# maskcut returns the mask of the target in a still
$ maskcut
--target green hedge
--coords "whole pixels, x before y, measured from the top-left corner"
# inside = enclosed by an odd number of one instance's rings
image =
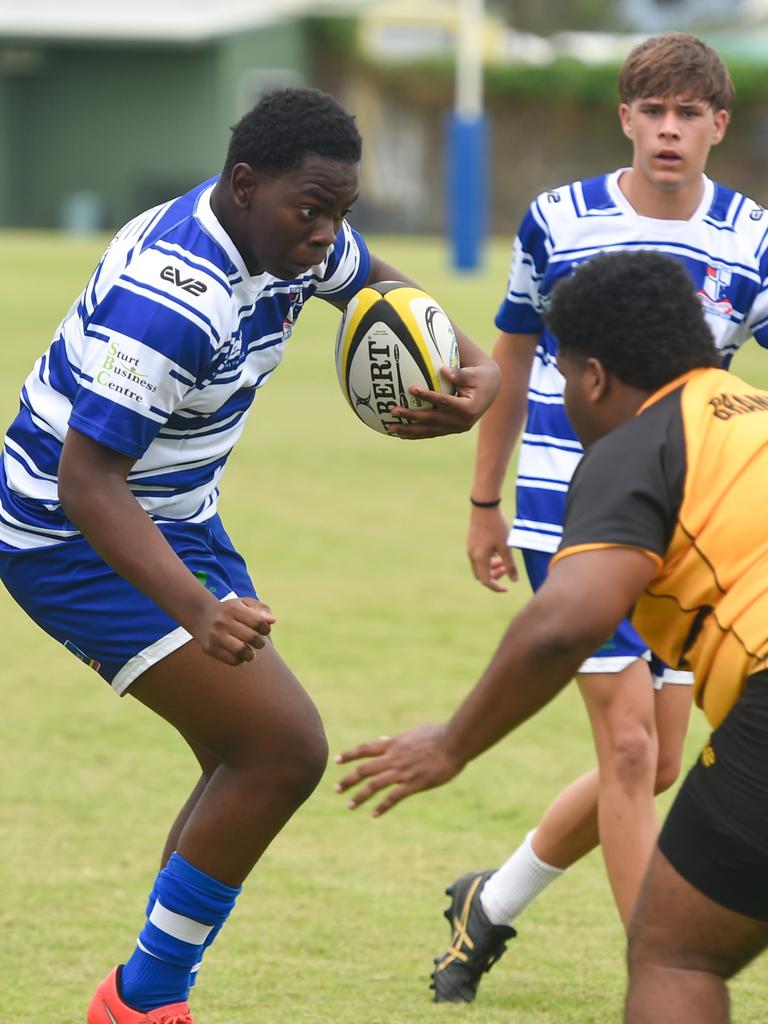
[[[559,58],[545,66],[487,64],[485,72],[485,89],[488,99],[516,97],[527,100],[565,100],[581,104],[603,104],[613,107],[618,100],[617,83],[620,63],[584,64],[572,58]],[[386,64],[363,59],[358,55],[355,62],[388,87],[396,90],[402,95],[422,95],[426,92],[448,92],[453,89],[454,63],[448,60]],[[768,102],[768,65],[729,62],[729,68],[735,87],[738,106]]]
[[[545,66],[488,64],[485,73],[485,87],[488,98],[517,97],[528,100],[568,100],[575,103],[615,105],[617,98],[616,85],[620,64],[616,62],[601,64],[585,64],[575,59],[562,57]],[[452,94],[454,75],[454,61],[447,58],[392,63],[375,61],[360,52],[357,41],[358,25],[355,18],[308,18],[308,33],[311,44],[336,51],[339,59],[367,72],[385,86],[404,96],[448,96]],[[768,101],[768,63],[727,57],[729,69],[736,89],[737,101],[740,106]]]

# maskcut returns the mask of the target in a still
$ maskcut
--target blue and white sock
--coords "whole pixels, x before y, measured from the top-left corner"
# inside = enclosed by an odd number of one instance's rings
[[[121,996],[128,1005],[141,1011],[187,1000],[193,972],[199,965],[204,950],[215,938],[234,906],[241,889],[228,886],[195,867],[177,853],[173,853],[166,865],[157,876],[150,898],[147,920],[137,940],[137,948],[122,970],[120,980]]]
[[[213,927],[210,932],[203,945],[198,962],[192,968],[189,984],[191,989],[196,984],[205,951],[212,945],[223,925],[220,924]],[[157,896],[157,892],[154,884],[148,900],[146,911],[146,916],[149,917],[154,906]]]

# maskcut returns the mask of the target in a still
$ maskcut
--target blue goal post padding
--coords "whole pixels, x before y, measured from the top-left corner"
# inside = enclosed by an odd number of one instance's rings
[[[487,118],[482,113],[470,116],[453,113],[448,119],[446,155],[448,191],[447,219],[453,254],[453,265],[460,270],[476,269],[481,264],[482,246],[487,234],[488,212],[488,161],[489,135]]]

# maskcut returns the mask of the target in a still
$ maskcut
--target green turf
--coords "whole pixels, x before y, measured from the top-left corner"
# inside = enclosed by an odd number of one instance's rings
[[[578,696],[571,688],[541,715],[470,767],[449,787],[411,800],[380,821],[347,812],[332,788],[339,771],[331,765],[316,794],[276,842],[250,880],[231,922],[209,955],[193,1002],[200,1024],[410,1024],[471,1019],[474,1024],[585,1024],[618,1020],[624,984],[623,938],[598,854],[591,855],[526,913],[510,953],[493,971],[473,1008],[433,1006],[426,986],[432,958],[446,945],[442,887],[465,869],[495,866],[534,823],[559,786],[593,763],[591,740]],[[528,592],[522,583],[508,596],[491,595],[471,579],[463,549],[473,436],[409,443],[380,436],[360,425],[339,396],[333,366],[333,340],[338,314],[317,301],[303,314],[283,366],[254,404],[251,420],[224,479],[222,513],[278,620],[272,636],[322,710],[333,751],[417,721],[444,717],[478,675],[513,612]],[[77,1022],[99,977],[132,949],[166,829],[194,778],[192,759],[174,733],[128,699],[120,701],[89,671],[36,629],[2,591],[0,601],[3,780],[0,807],[0,1024]],[[0,234],[0,308],[2,315],[0,422],[15,412],[20,384],[98,258],[102,243],[46,235]],[[494,244],[482,274],[452,274],[440,241],[384,238],[375,250],[431,291],[482,346],[493,343],[492,318],[505,284],[508,244]],[[734,986],[735,1022],[755,1024],[765,1019],[763,965],[747,970]],[[768,382],[768,359],[753,343],[738,360],[737,370],[758,382]],[[689,734],[688,761],[707,732],[698,713]]]

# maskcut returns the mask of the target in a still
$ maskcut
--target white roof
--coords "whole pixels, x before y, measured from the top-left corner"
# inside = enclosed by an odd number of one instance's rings
[[[5,40],[56,39],[106,41],[195,43],[309,14],[326,15],[371,12],[376,20],[404,19],[404,24],[433,21],[438,29],[448,16],[454,19],[458,10],[456,0],[335,0],[0,0],[0,48]],[[542,46],[568,49],[571,42],[580,36],[583,42],[588,36],[591,49],[604,58],[608,52],[614,57],[634,41],[631,36],[624,37],[599,34],[560,33],[551,40],[539,40]],[[768,0],[744,0],[740,13],[741,27],[764,26],[768,20]],[[530,61],[533,37],[523,37],[506,28],[507,44],[513,46],[506,59],[518,57],[515,41],[523,43],[526,57]],[[547,60],[540,54],[536,62]]]
[[[318,14],[346,13],[364,8],[367,0],[134,0],[111,2],[107,0],[0,0],[0,38],[35,39],[74,39],[176,42],[197,42],[311,13]]]

